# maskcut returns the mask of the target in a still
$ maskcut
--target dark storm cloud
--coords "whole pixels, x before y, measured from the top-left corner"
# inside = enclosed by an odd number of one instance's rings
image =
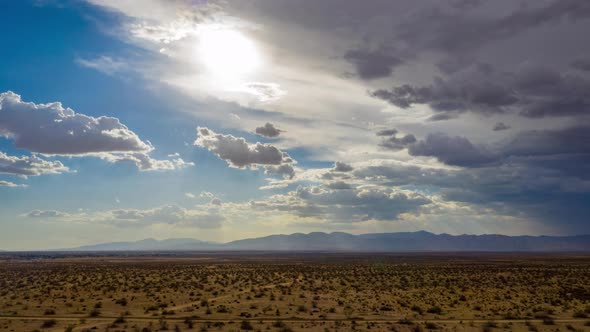
[[[361,79],[369,80],[387,77],[391,75],[395,67],[400,65],[404,62],[400,58],[388,54],[384,51],[373,52],[360,50],[353,50],[346,53],[344,57],[346,60],[355,66],[357,74]]]
[[[511,128],[511,126],[504,124],[506,123],[500,122],[498,122],[494,125],[493,130],[494,131],[500,131],[507,130]]]
[[[590,80],[584,77],[565,73],[560,73],[550,68],[530,65],[524,66],[515,73],[501,72],[488,65],[479,64],[468,68],[446,78],[437,77],[431,85],[423,86],[415,86],[407,84],[394,87],[389,90],[380,89],[370,92],[372,96],[386,101],[400,108],[407,109],[416,104],[425,104],[430,106],[432,110],[446,115],[436,119],[443,120],[464,112],[474,112],[488,115],[496,113],[512,112],[531,118],[588,115],[590,111]]]
[[[590,71],[590,58],[581,58],[573,61],[572,60],[571,66],[574,68],[584,71]]]
[[[416,142],[415,136],[411,134],[407,134],[398,138],[397,135],[398,131],[395,129],[391,129],[387,130],[382,130],[377,132],[377,136],[384,137],[379,146],[392,150],[401,150],[407,147],[407,146]]]
[[[282,131],[282,130],[277,129],[272,123],[267,122],[264,126],[258,127],[255,130],[256,134],[262,136],[271,138],[278,137]]]
[[[447,55],[468,53],[479,49],[484,45],[494,41],[513,37],[530,29],[562,20],[574,21],[590,17],[590,2],[583,0],[555,0],[539,5],[535,4],[521,7],[511,11],[507,14],[496,17],[486,17],[478,15],[467,15],[462,11],[456,11],[457,6],[447,9],[442,5],[426,7],[422,10],[418,11],[396,26],[393,41],[400,40],[406,43],[417,53],[427,50],[435,50]],[[502,6],[501,2],[498,7]]]
[[[335,162],[333,170],[337,172],[349,172],[353,170],[353,167],[348,164],[341,162]]]
[[[426,139],[422,140],[415,144],[410,146],[408,150],[409,154],[415,156],[431,156],[435,157],[440,161],[449,165],[469,167],[475,167],[487,165],[494,163],[498,161],[499,156],[483,147],[478,147],[474,145],[466,138],[457,136],[453,137],[439,133],[428,135]]]
[[[397,134],[399,132],[395,129],[383,129],[385,130],[381,130],[376,133],[377,136],[392,136]]]
[[[511,140],[507,143],[503,149],[504,156],[519,156],[523,157],[546,156],[586,155],[590,158],[590,125],[578,126],[563,129],[526,131],[518,134]]]
[[[587,156],[566,164],[579,169],[573,171],[569,169],[552,169],[545,164],[546,157],[538,158],[533,162],[525,158],[491,166],[484,166],[473,168],[463,168],[454,170],[425,168],[401,163],[385,162],[358,167],[353,173],[355,179],[391,186],[406,186],[430,188],[435,187],[441,189],[440,193],[445,200],[474,204],[488,210],[495,210],[497,214],[519,216],[556,228],[559,232],[572,233],[590,233],[590,224],[587,219],[589,209],[590,178],[588,168],[589,161]],[[565,159],[573,156],[556,155],[561,160],[557,165],[563,166]],[[580,168],[586,168],[586,172],[580,172]]]
[[[548,168],[555,170],[566,169],[571,172],[581,173],[589,167],[590,159],[590,126],[577,126],[560,129],[548,130],[533,130],[521,132],[494,148],[474,144],[465,137],[451,136],[441,133],[429,134],[426,138],[408,146],[408,154],[415,156],[431,156],[448,165],[467,167],[479,167],[512,163],[516,163]],[[578,161],[572,165],[571,160]]]

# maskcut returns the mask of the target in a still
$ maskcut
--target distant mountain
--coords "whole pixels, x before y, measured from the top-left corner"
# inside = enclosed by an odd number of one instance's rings
[[[213,250],[218,244],[211,242],[207,242],[194,239],[184,238],[177,239],[170,239],[164,240],[148,239],[132,242],[115,242],[84,246],[62,250],[69,251],[156,251],[179,250]]]
[[[568,236],[559,237],[555,236],[516,236],[494,235],[463,235],[435,234],[424,231],[417,232],[379,233],[356,235],[339,232],[330,233],[314,232],[308,234],[298,233],[287,235],[273,235],[264,237],[240,240],[224,243],[207,242],[193,239],[175,239],[161,240],[149,239],[133,242],[117,242],[85,246],[63,250],[70,251],[177,251],[236,250],[293,251],[341,251],[386,252],[447,251],[590,251],[590,235]]]

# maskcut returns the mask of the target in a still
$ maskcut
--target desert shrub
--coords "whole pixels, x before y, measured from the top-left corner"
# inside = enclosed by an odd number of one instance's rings
[[[399,319],[398,323],[404,325],[412,325],[413,323],[413,321],[407,318],[404,318],[400,320]]]
[[[240,325],[240,329],[245,330],[253,330],[254,328],[250,322],[246,320],[243,320]]]
[[[438,306],[434,306],[430,308],[426,311],[429,313],[436,314],[440,314],[442,313],[442,309]]]
[[[412,305],[414,306],[411,306],[410,310],[411,310],[418,313],[419,314],[423,314],[423,309],[420,307],[416,305]]]
[[[430,322],[426,322],[425,325],[426,329],[433,330],[438,329],[438,326],[434,323]]]
[[[49,328],[54,327],[57,323],[57,321],[53,319],[49,320],[47,320],[42,323],[41,328]]]

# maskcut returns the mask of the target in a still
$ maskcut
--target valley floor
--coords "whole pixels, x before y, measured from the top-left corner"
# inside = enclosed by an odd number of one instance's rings
[[[229,253],[159,253],[44,254],[38,253],[0,254],[0,331],[308,331],[421,331],[428,330],[451,331],[590,331],[590,255],[499,254],[487,253],[438,254],[238,253]]]

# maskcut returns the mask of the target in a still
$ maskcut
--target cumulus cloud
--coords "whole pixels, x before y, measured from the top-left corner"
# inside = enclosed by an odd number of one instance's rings
[[[228,163],[230,167],[241,168],[251,167],[256,168],[261,166],[265,167],[266,172],[270,174],[281,174],[289,177],[293,177],[294,171],[291,165],[295,162],[287,153],[270,144],[266,144],[258,142],[254,144],[250,144],[243,138],[237,137],[230,135],[218,134],[207,128],[199,127],[197,130],[199,136],[194,144],[209,150]]]
[[[104,116],[98,117],[93,117],[78,113],[69,108],[64,108],[61,103],[57,102],[45,104],[38,104],[22,101],[21,96],[9,91],[0,94],[0,135],[13,141],[15,147],[46,155],[77,156],[97,156],[110,161],[132,160],[142,170],[151,170],[172,169],[188,165],[178,159],[171,161],[156,161],[147,155],[154,149],[150,143],[142,141],[137,134],[121,123],[117,118]]]
[[[337,172],[349,172],[353,170],[353,167],[350,165],[343,162],[342,162],[336,161],[338,162],[335,162],[333,170]]]
[[[34,152],[52,155],[79,155],[106,152],[149,152],[154,148],[148,143],[144,142],[132,131],[122,124],[115,118],[103,116],[96,118],[77,113],[68,108],[64,108],[59,102],[44,104],[36,104],[22,101],[20,96],[12,92],[0,93],[0,133],[5,137],[12,139],[16,147]]]
[[[264,126],[258,127],[255,130],[256,134],[260,135],[261,136],[272,138],[278,137],[282,131],[282,130],[278,129],[271,123],[267,122]]]
[[[0,173],[16,175],[25,177],[30,176],[37,176],[45,174],[58,174],[68,172],[69,168],[65,166],[59,161],[51,161],[45,160],[35,155],[18,157],[14,156],[9,156],[2,152],[0,152]]]
[[[279,175],[289,179],[294,177],[295,175],[295,171],[294,167],[290,164],[282,164],[284,165],[274,166],[265,166],[265,172],[266,174],[270,174]]]
[[[343,188],[342,184],[338,184],[335,188],[323,188],[315,186],[307,187],[300,187],[296,190],[283,195],[275,195],[264,201],[255,201],[251,203],[254,208],[265,210],[287,211],[303,218],[321,218],[337,222],[358,222],[366,220],[395,220],[400,214],[412,211],[431,202],[427,197],[413,192],[375,186],[363,186],[355,188]]]
[[[154,171],[173,170],[190,166],[194,166],[194,163],[185,161],[179,157],[168,160],[160,160],[152,158],[147,154],[141,153],[129,153],[121,155],[111,154],[100,154],[98,156],[106,160],[114,162],[126,161],[134,163],[140,171]]]

